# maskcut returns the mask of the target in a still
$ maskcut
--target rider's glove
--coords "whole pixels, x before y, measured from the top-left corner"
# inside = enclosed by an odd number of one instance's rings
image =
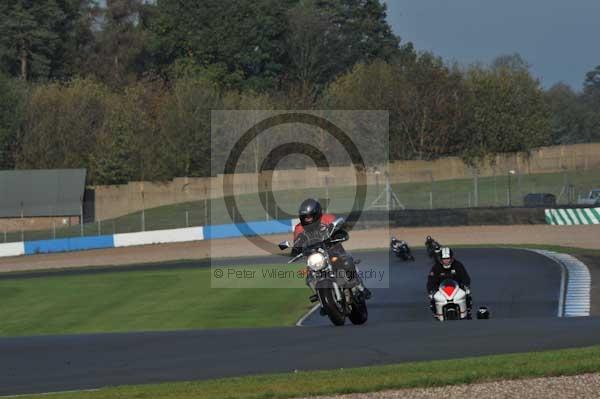
[[[431,301],[433,298],[434,293],[433,292],[429,292],[428,297]]]
[[[470,295],[470,288],[467,286],[464,287],[464,288],[466,295]]]

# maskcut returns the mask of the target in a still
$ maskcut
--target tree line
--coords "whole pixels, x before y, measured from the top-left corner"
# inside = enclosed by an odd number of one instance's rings
[[[216,109],[325,109],[388,110],[390,114],[390,159],[430,159],[454,154],[475,165],[500,152],[525,151],[542,145],[596,141],[600,139],[600,65],[586,75],[580,93],[561,83],[545,91],[530,72],[527,63],[517,54],[500,56],[489,65],[460,66],[446,63],[432,53],[421,52],[394,35],[386,19],[386,6],[377,0],[175,0],[108,0],[103,5],[91,0],[4,0],[0,5],[0,168],[5,169],[87,167],[90,184],[115,184],[135,180],[164,180],[179,176],[210,176],[210,111]]]

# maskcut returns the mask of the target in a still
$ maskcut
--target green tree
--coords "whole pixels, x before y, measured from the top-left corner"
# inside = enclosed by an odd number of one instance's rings
[[[399,60],[389,63],[378,61],[368,64],[358,64],[351,72],[340,77],[330,85],[326,95],[326,104],[339,108],[362,109],[380,109],[389,110],[390,114],[389,130],[391,146],[390,159],[432,159],[446,155],[455,155],[460,149],[460,131],[463,121],[464,92],[461,75],[457,70],[446,67],[441,60],[427,53],[412,57],[406,56]]]
[[[93,54],[95,39],[93,30],[97,23],[98,19],[101,15],[97,0],[56,0],[58,5],[66,16],[58,27],[59,43],[52,59],[51,70],[51,74],[52,78],[65,79],[86,75],[85,64]]]
[[[285,27],[285,11],[292,1],[264,0],[207,0],[199,2],[184,2],[172,0],[162,0],[157,3],[149,24],[153,34],[150,50],[157,69],[163,73],[173,77],[173,66],[183,59],[185,64],[201,68],[218,67],[222,72],[222,84],[234,82],[244,83],[246,87],[261,89],[275,86],[283,70],[283,60],[284,52],[282,37]]]
[[[10,169],[14,168],[16,155],[19,144],[19,135],[22,127],[26,102],[27,90],[26,86],[22,83],[9,78],[0,72],[0,169]]]
[[[0,3],[0,58],[5,71],[24,80],[32,78],[46,78],[50,76],[53,59],[60,43],[60,28],[63,26],[66,16],[55,0],[5,0]]]
[[[221,108],[221,92],[213,81],[207,79],[191,78],[182,78],[175,83],[172,93],[165,102],[161,110],[160,123],[160,134],[164,143],[163,150],[168,157],[169,168],[175,176],[210,176],[210,141],[211,121],[210,110]]]
[[[514,53],[510,54],[501,55],[497,57],[492,61],[491,65],[491,69],[496,71],[503,70],[509,70],[515,72],[529,72],[530,66],[527,62],[519,53]]]
[[[583,93],[585,101],[589,103],[598,106],[600,109],[600,64],[596,68],[588,72],[587,72],[585,80],[583,85],[584,87],[584,91]]]
[[[520,69],[503,68],[486,69],[479,67],[473,67],[466,74],[466,85],[468,97],[466,104],[466,125],[463,130],[465,146],[461,155],[468,163],[477,164],[498,153],[507,152],[527,151],[551,143],[551,120],[539,82],[530,75],[528,71]]]
[[[286,48],[289,62],[288,79],[292,85],[298,85],[301,96],[314,101],[315,95],[319,93],[323,87],[337,76],[350,70],[358,62],[370,62],[376,59],[389,60],[399,55],[399,40],[392,32],[386,20],[386,7],[377,1],[333,0],[328,1],[316,0],[301,0],[298,4],[289,10],[287,14],[288,25],[286,35]]]
[[[563,83],[557,83],[544,93],[544,98],[549,108],[551,117],[552,144],[565,144],[581,142],[585,140],[585,124],[586,110],[579,97],[569,86]]]
[[[87,80],[75,80],[67,84],[52,83],[38,86],[32,89],[25,115],[21,138],[20,149],[17,159],[17,165],[18,169],[57,168],[73,168],[88,167],[90,155],[94,152],[97,138],[103,127],[108,106],[107,102],[110,94],[104,86]]]
[[[133,83],[144,74],[146,47],[145,42],[148,38],[144,20],[149,6],[142,0],[107,0],[105,8],[100,10],[100,25],[95,37],[93,53],[86,64],[86,72],[96,77],[103,82],[113,88],[122,88]]]

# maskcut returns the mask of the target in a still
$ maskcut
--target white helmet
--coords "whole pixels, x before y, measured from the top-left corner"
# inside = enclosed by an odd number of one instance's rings
[[[444,269],[450,269],[454,260],[453,252],[451,248],[447,247],[443,247],[440,249],[439,256],[440,262]]]

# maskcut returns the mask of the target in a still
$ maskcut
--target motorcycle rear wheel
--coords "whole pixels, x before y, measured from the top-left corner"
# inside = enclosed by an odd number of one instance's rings
[[[323,306],[327,315],[332,323],[336,326],[341,326],[345,324],[345,316],[344,312],[340,310],[338,305],[335,299],[335,295],[333,289],[327,288],[323,288],[318,290]]]

